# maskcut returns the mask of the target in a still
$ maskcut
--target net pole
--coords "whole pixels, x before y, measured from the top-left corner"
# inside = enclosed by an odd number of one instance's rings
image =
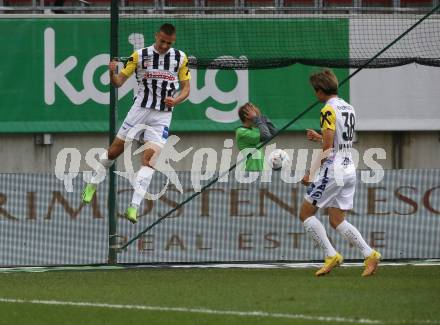
[[[234,169],[246,159],[252,155],[250,152],[246,157],[230,167],[226,172],[221,175],[214,178],[204,186],[202,187],[200,191],[193,194],[180,203],[175,207],[159,218],[142,231],[135,236],[122,246],[121,249],[125,249],[144,234],[150,230],[184,205],[199,195],[205,190],[214,184],[222,177]],[[440,8],[440,4],[439,4],[426,14],[419,20],[381,50],[378,53],[368,60],[360,67],[353,72],[339,83],[340,87],[348,81],[366,67],[377,58],[385,52],[401,39],[405,36],[426,19],[434,13]],[[280,129],[268,139],[256,147],[255,151],[265,146],[294,123],[302,117],[317,105],[320,103],[316,101],[308,107]]]
[[[109,225],[108,230],[109,238],[108,245],[109,243],[108,254],[108,264],[117,264],[117,250],[116,246],[117,242],[117,229],[116,206],[116,176],[115,172],[116,168],[116,162],[109,168],[109,181],[108,204],[108,223]],[[119,0],[111,0],[111,10],[110,33],[110,57],[113,58],[118,56],[118,45],[119,11]],[[117,88],[113,86],[110,81],[110,102],[109,125],[109,145],[113,142],[116,134],[117,112],[117,99],[118,95]]]

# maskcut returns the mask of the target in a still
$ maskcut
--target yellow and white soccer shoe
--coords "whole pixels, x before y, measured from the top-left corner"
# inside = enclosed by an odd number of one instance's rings
[[[324,266],[315,273],[316,276],[323,276],[329,273],[336,267],[340,266],[343,262],[343,258],[341,254],[337,253],[335,254],[337,255],[330,257],[326,257],[325,259]]]
[[[381,254],[375,250],[373,250],[373,252],[366,258],[364,262],[365,268],[362,274],[363,277],[365,277],[373,275],[377,269],[378,265],[380,262],[381,258]]]

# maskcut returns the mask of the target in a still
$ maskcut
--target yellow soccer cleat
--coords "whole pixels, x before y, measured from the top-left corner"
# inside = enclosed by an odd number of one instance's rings
[[[87,184],[82,193],[82,197],[83,203],[88,204],[91,202],[96,191],[96,185],[92,184]]]
[[[132,223],[135,224],[137,221],[137,209],[133,207],[128,207],[124,215],[124,217]]]
[[[375,272],[381,259],[381,254],[375,250],[373,250],[373,252],[364,260],[365,268],[362,274],[363,277],[372,276]]]
[[[337,267],[343,263],[343,258],[341,254],[337,253],[335,254],[337,255],[330,257],[326,257],[325,259],[324,266],[315,273],[316,276],[323,276],[331,272],[333,268]]]

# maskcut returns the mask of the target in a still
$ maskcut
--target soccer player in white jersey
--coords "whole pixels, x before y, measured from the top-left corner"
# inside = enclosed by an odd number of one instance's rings
[[[154,172],[154,162],[161,149],[166,142],[168,137],[173,108],[187,98],[190,92],[190,76],[187,57],[185,53],[171,47],[176,39],[176,28],[170,24],[163,24],[155,35],[155,43],[148,47],[137,50],[130,57],[124,68],[116,75],[117,62],[112,60],[109,64],[110,82],[116,87],[121,87],[134,72],[138,83],[138,91],[133,104],[117,134],[116,138],[104,154],[100,157],[99,162],[91,181],[85,188],[83,192],[83,202],[90,203],[96,191],[99,172],[109,168],[117,157],[124,151],[124,144],[128,136],[148,144],[142,155],[142,166],[135,177],[134,192],[130,206],[126,210],[125,217],[133,223],[137,223],[137,211],[146,193]],[[136,134],[132,134],[135,128],[143,125],[147,126]]]
[[[354,226],[344,219],[346,211],[352,209],[356,183],[356,171],[350,152],[355,124],[355,112],[353,107],[338,96],[338,80],[332,71],[324,70],[311,76],[310,80],[319,101],[325,103],[320,115],[321,135],[316,132],[309,130],[307,135],[310,140],[322,141],[323,158],[320,162],[319,173],[315,179],[311,179],[310,173],[306,173],[302,181],[308,188],[300,213],[300,217],[308,234],[325,253],[325,261],[323,267],[316,272],[317,276],[325,275],[343,262],[343,258],[334,248],[328,238],[324,226],[315,216],[317,208],[327,208],[331,226],[354,246],[360,250],[365,259],[365,268],[361,276],[369,276],[374,274],[380,261],[381,255],[367,244],[360,233]]]

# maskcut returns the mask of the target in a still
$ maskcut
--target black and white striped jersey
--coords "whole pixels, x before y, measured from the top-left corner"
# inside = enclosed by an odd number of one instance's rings
[[[167,107],[164,101],[166,97],[173,97],[179,89],[179,81],[189,80],[191,78],[188,66],[188,60],[186,54],[179,50],[172,48],[165,54],[160,54],[154,49],[154,45],[137,50],[130,56],[129,60],[121,72],[129,78],[134,72],[138,83],[138,90],[135,102],[136,106],[165,111],[171,111],[174,107]]]

